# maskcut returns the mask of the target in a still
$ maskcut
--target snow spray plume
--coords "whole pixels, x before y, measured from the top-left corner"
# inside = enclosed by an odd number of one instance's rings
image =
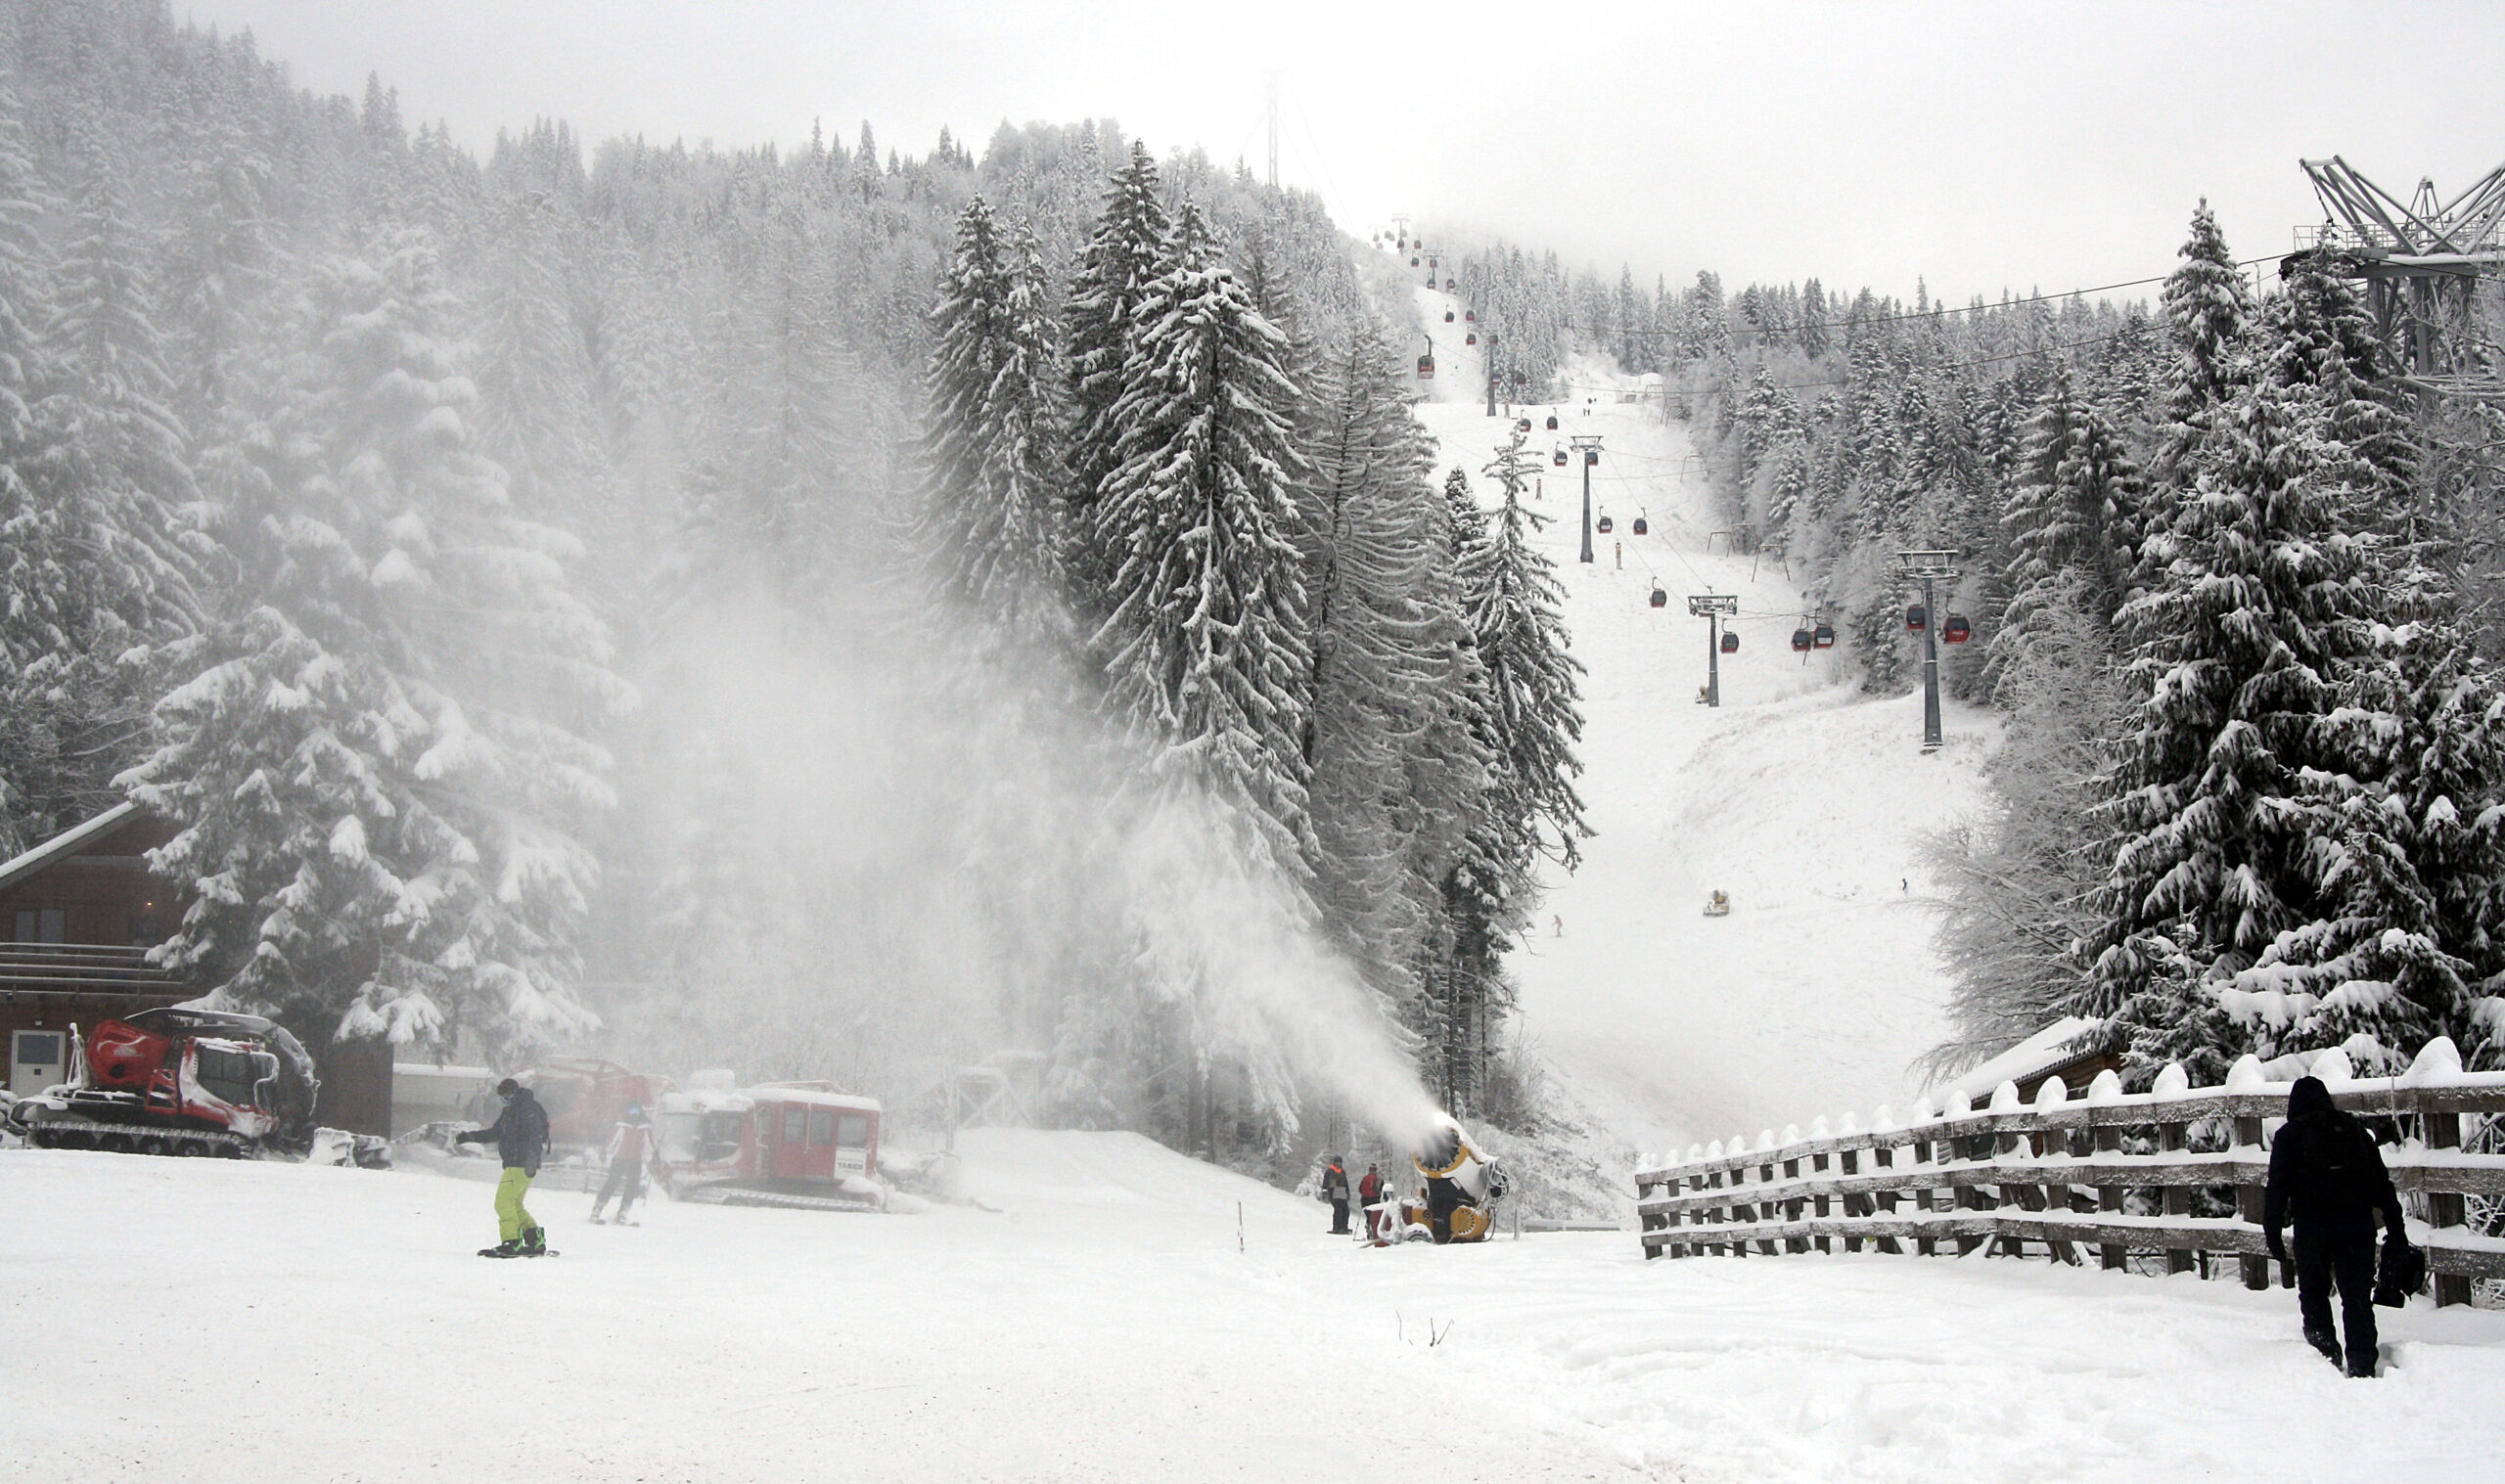
[[[1284,1137],[1296,1130],[1302,1094],[1320,1094],[1396,1143],[1415,1143],[1438,1117],[1376,995],[1321,937],[1298,891],[1252,866],[1213,803],[1189,787],[1135,790],[1147,761],[1099,723],[1065,661],[1006,651],[995,628],[916,614],[863,613],[843,631],[881,637],[839,644],[798,636],[772,611],[726,606],[685,624],[643,667],[652,736],[625,815],[646,832],[647,898],[610,937],[625,959],[598,975],[649,986],[638,1003],[607,1007],[622,1052],[676,1069],[727,1062],[748,1077],[831,1076],[902,1106],[934,1091],[950,1069],[1005,1048],[1049,1054],[1046,1117],[1097,1128],[1128,1124],[1173,1054],[1137,1034],[1142,1022],[1176,1026],[1204,1068],[1218,1057],[1241,1069],[1250,1100]]]

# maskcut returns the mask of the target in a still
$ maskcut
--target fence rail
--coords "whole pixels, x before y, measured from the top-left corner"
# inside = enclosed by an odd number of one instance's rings
[[[2234,1256],[2248,1287],[2266,1287],[2269,1276],[2261,1219],[2270,1126],[2284,1114],[2288,1089],[2247,1057],[2217,1089],[2192,1090],[2179,1068],[2168,1067],[2152,1092],[2126,1095],[2109,1070],[2074,1100],[2058,1078],[2047,1080],[2031,1106],[2006,1082],[1981,1111],[1957,1098],[1897,1127],[1882,1109],[1872,1128],[1828,1132],[1822,1119],[1809,1138],[1692,1149],[1686,1161],[1637,1174],[1641,1239],[1646,1256],[1745,1255],[1861,1249],[1974,1252],[2025,1257],[2031,1242],[2059,1262],[2076,1264],[2091,1246],[2106,1269],[2126,1268],[2133,1253],[2163,1253],[2166,1272],[2207,1271],[2212,1257]],[[2451,1042],[2437,1040],[2398,1078],[2353,1080],[2337,1051],[2313,1061],[2340,1107],[2388,1124],[2404,1142],[2385,1151],[2396,1188],[2424,1209],[2412,1237],[2427,1252],[2439,1305],[2469,1302],[2474,1278],[2505,1278],[2505,1238],[2473,1229],[2469,1202],[2505,1200],[2505,1153],[2464,1147],[2464,1122],[2505,1115],[2505,1072],[2464,1073]],[[2195,1214],[2195,1205],[2231,1203],[2235,1215]]]
[[[151,995],[182,998],[191,993],[169,973],[146,962],[147,948],[120,945],[0,943],[0,992],[78,997]]]

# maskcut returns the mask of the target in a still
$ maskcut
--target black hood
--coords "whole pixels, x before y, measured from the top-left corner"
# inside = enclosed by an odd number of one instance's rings
[[[2325,1083],[2312,1075],[2300,1078],[2293,1085],[2288,1099],[2287,1117],[2294,1119],[2333,1110],[2335,1104]]]

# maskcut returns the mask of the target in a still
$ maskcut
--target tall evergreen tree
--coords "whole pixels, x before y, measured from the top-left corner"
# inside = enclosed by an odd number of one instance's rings
[[[180,827],[153,865],[196,893],[160,963],[208,979],[222,999],[328,1030],[443,1048],[465,1027],[495,1047],[525,1048],[583,1028],[574,935],[597,871],[578,831],[609,799],[604,752],[569,729],[625,696],[607,670],[603,626],[568,590],[565,565],[577,544],[514,514],[500,468],[474,451],[471,389],[445,338],[447,302],[427,245],[410,239],[324,270],[297,382],[256,443],[255,473],[225,527],[242,578],[207,644],[205,667],[159,705],[163,745],[125,779],[132,795]]]
[[[2269,384],[2246,383],[2214,422],[2214,446],[2175,521],[2163,584],[2125,606],[2119,618],[2139,704],[2100,788],[2114,842],[2113,869],[2098,902],[2104,923],[2089,947],[2096,968],[2087,1010],[2136,1028],[2143,1061],[2197,1055],[2223,1070],[2215,982],[2252,966],[2282,932],[2318,919],[2324,907],[2301,792],[2306,769],[2348,774],[2356,765],[2322,720],[2342,700],[2351,665],[2366,652],[2377,606],[2364,545],[2334,524],[2334,492],[2324,487],[2301,398]]]
[[[1071,442],[1072,498],[1083,507],[1095,502],[1120,458],[1113,409],[1127,388],[1126,378],[1142,324],[1142,301],[1171,255],[1171,225],[1162,202],[1156,163],[1143,143],[1134,140],[1128,161],[1114,175],[1096,223],[1078,258],[1065,307],[1074,422]]]
[[[1059,331],[1050,314],[1048,282],[1039,245],[1024,226],[1003,235],[983,198],[976,197],[959,217],[955,256],[943,276],[933,317],[935,340],[926,378],[929,409],[925,448],[930,471],[926,532],[935,584],[950,599],[990,612],[1003,632],[1028,639],[1059,638],[1067,627],[1065,466],[1060,421]]]
[[[1157,782],[1165,787],[1204,788],[1235,822],[1255,864],[1302,883],[1312,849],[1306,799],[1303,690],[1309,676],[1296,489],[1309,474],[1289,434],[1298,389],[1281,369],[1287,337],[1258,314],[1229,269],[1181,266],[1150,282],[1136,304],[1137,338],[1110,418],[1119,458],[1093,512],[1098,549],[1118,560],[1108,595],[1110,613],[1094,642],[1105,657],[1109,704],[1155,752]]]

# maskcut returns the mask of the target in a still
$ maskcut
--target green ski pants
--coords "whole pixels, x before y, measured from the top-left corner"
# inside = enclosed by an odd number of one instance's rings
[[[501,1238],[508,1241],[518,1239],[525,1231],[537,1228],[539,1224],[524,1208],[524,1199],[532,1180],[531,1174],[520,1167],[508,1167],[503,1170],[496,1189],[494,1208],[498,1218]]]

